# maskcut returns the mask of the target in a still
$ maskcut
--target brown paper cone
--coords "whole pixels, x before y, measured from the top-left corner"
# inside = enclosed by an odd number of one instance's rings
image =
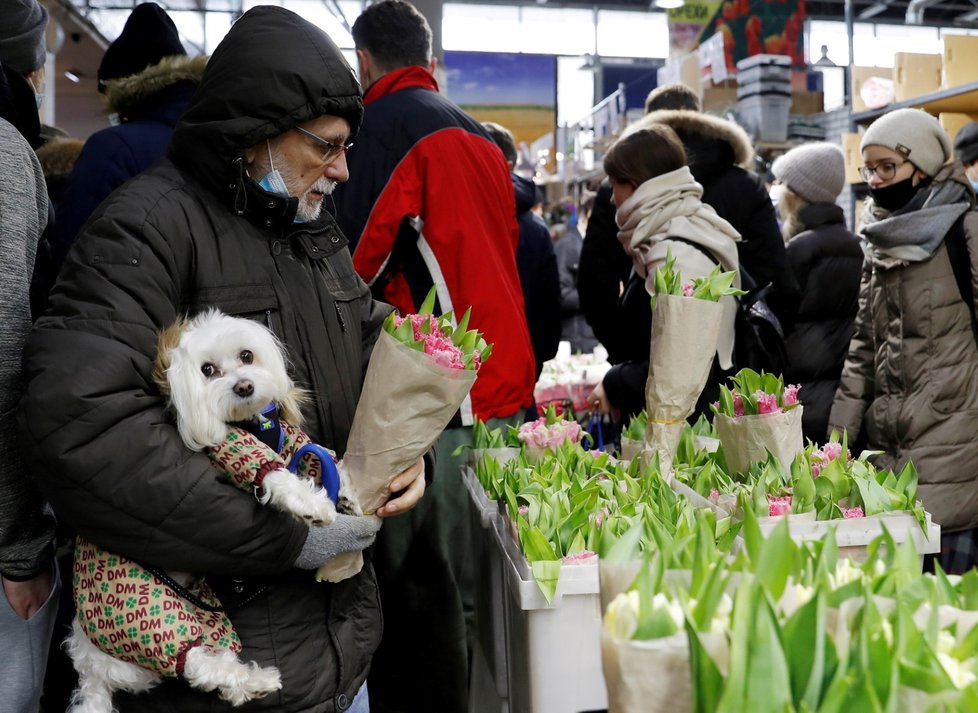
[[[400,343],[385,331],[381,335],[371,357],[343,461],[348,471],[360,505],[364,513],[372,513],[388,500],[390,481],[431,448],[472,387],[476,377],[475,371],[451,369],[437,365],[427,356]]]
[[[649,376],[646,387],[646,404],[649,423],[646,434],[648,449],[659,452],[661,465],[664,470],[670,470],[685,420],[692,412],[708,377],[716,351],[722,317],[722,306],[716,302],[672,295],[657,295],[653,314]]]
[[[469,392],[476,378],[476,371],[447,368],[434,363],[428,356],[400,343],[386,331],[382,331],[371,355],[343,461],[359,504],[364,514],[371,514],[388,500],[391,481],[431,448]],[[317,571],[317,578],[335,582],[355,574],[362,565],[362,557],[336,557]]]
[[[803,407],[799,405],[789,411],[769,414],[735,417],[717,414],[715,418],[715,424],[727,464],[733,473],[745,473],[752,463],[765,461],[770,450],[788,473],[794,458],[803,448],[802,417]]]

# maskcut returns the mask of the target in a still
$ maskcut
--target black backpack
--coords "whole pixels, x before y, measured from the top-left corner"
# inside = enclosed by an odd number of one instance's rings
[[[784,333],[780,322],[767,303],[766,298],[772,288],[771,284],[758,285],[742,265],[738,265],[741,281],[741,288],[748,293],[736,298],[738,306],[735,318],[735,333],[733,357],[734,373],[744,368],[782,375],[788,370],[789,362]],[[668,240],[685,243],[696,248],[717,265],[720,261],[701,245],[682,238],[668,237]]]

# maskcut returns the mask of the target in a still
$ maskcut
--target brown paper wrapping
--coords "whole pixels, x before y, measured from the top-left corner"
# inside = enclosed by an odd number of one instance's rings
[[[658,451],[663,475],[670,471],[686,418],[691,414],[708,378],[716,351],[722,318],[722,306],[717,302],[673,295],[657,295],[653,312],[650,352],[650,372],[646,387],[646,401],[648,420],[646,439],[649,450]]]
[[[662,639],[642,641],[616,639],[602,628],[602,664],[608,695],[608,713],[687,713],[692,711],[692,687],[688,639],[684,631]],[[722,634],[707,633],[699,635],[703,646],[722,670],[727,670],[729,654],[725,638]]]
[[[400,343],[386,331],[382,331],[372,353],[351,429],[343,462],[359,504],[365,514],[371,514],[388,500],[390,482],[431,448],[469,392],[477,376],[476,371],[446,368],[435,363],[428,356]],[[351,557],[335,557],[316,573],[319,578],[335,581],[354,575],[362,566],[361,553],[351,553]]]
[[[717,414],[715,418],[715,424],[727,464],[732,473],[745,473],[752,463],[765,461],[769,450],[789,473],[793,458],[803,449],[802,417],[803,407],[799,405],[789,411],[769,414],[735,417]]]

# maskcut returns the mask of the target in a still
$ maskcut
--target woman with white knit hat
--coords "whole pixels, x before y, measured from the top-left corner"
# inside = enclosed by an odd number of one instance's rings
[[[842,151],[831,143],[810,143],[794,148],[773,163],[772,172],[784,190],[778,207],[783,220],[787,262],[799,285],[800,298],[797,303],[780,305],[777,299],[772,300],[785,331],[790,366],[784,375],[787,382],[801,384],[800,399],[804,405],[803,431],[806,438],[816,442],[824,441],[830,411],[848,351],[858,305],[858,298],[863,252],[858,241],[846,227],[843,210],[835,203],[845,184],[845,169]]]
[[[902,109],[885,114],[867,129],[860,144],[864,166],[859,170],[869,185],[861,232],[866,252],[855,332],[830,417],[830,425],[848,429],[850,441],[863,434],[869,448],[883,452],[875,461],[881,467],[899,468],[911,460],[919,473],[919,498],[942,528],[941,564],[945,571],[960,572],[974,565],[978,522],[978,350],[976,346],[974,285],[978,271],[978,215],[973,211],[974,193],[960,163],[949,163],[952,142],[934,117],[917,109]]]

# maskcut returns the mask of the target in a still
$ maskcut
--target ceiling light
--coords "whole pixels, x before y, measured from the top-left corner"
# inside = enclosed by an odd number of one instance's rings
[[[957,22],[973,22],[978,20],[978,9],[975,9],[956,17],[955,20]]]
[[[80,83],[80,79],[78,75],[74,72],[70,70],[64,72],[64,77],[74,83]]]
[[[888,5],[883,2],[877,2],[861,11],[858,16],[859,19],[868,19],[880,14],[888,10]]]
[[[664,9],[675,9],[681,7],[685,4],[685,0],[654,0],[654,4],[657,8]]]

